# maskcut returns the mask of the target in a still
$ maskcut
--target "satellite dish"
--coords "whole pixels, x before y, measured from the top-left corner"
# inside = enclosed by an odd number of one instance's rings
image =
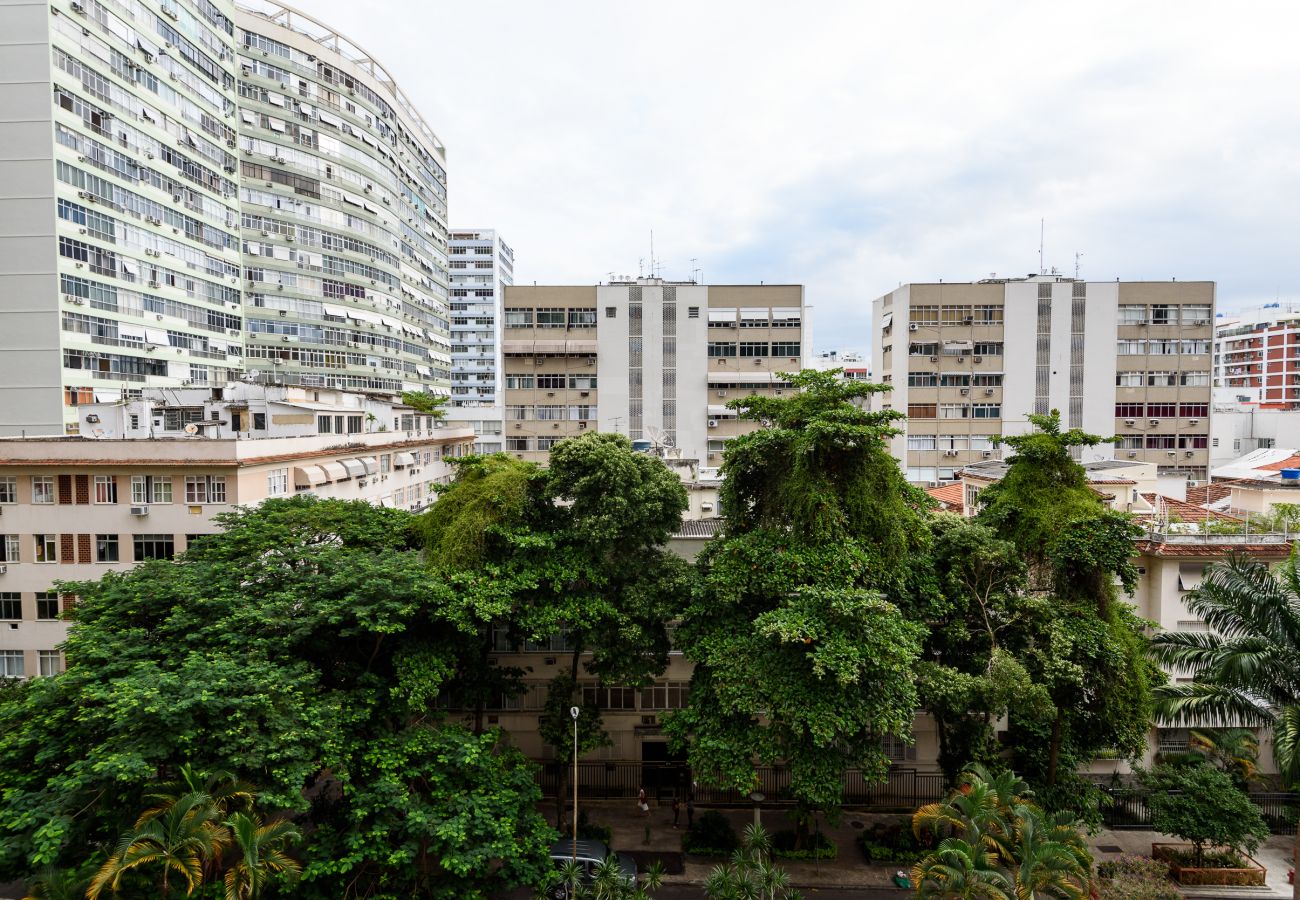
[[[199,433],[199,428],[196,424],[191,422],[192,423],[187,423],[184,427],[184,432],[189,435],[193,435]]]

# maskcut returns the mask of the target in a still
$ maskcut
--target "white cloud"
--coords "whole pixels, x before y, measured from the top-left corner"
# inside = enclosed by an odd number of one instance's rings
[[[497,227],[515,248],[520,281],[587,283],[636,270],[653,230],[666,277],[686,277],[695,256],[708,281],[795,281],[807,284],[819,346],[865,347],[865,302],[902,281],[971,278],[1036,270],[1039,218],[1047,218],[1046,262],[1070,273],[1078,249],[1085,277],[1216,279],[1222,308],[1297,294],[1295,198],[1300,197],[1300,125],[1294,112],[1300,62],[1291,46],[1300,8],[1280,2],[1229,8],[1220,3],[912,4],[730,2],[402,4],[392,0],[313,0],[306,10],[356,40],[391,70],[448,146],[453,224]]]

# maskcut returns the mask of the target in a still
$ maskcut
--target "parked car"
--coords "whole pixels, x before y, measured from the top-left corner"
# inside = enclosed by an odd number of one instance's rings
[[[613,851],[602,841],[581,839],[577,841],[576,858],[583,871],[582,880],[583,884],[589,884],[594,876],[596,867],[611,856],[616,858],[622,875],[631,883],[635,884],[638,874],[635,861],[630,855]],[[574,859],[574,843],[572,839],[562,839],[551,845],[550,856],[557,870]],[[556,883],[548,891],[546,896],[552,900],[568,900],[569,894],[567,886],[561,883]]]

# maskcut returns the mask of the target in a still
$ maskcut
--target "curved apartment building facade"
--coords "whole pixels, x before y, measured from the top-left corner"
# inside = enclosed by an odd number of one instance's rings
[[[447,218],[445,148],[386,71],[361,49],[317,20],[274,2],[254,2],[237,8],[240,198],[247,335],[244,354],[248,367],[275,381],[351,389],[428,390],[446,395],[450,385],[447,291]]]

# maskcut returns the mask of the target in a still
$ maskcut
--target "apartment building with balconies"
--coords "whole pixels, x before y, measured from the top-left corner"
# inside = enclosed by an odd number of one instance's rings
[[[1218,319],[1215,326],[1214,371],[1215,402],[1223,404],[1241,404],[1243,409],[1300,410],[1300,304],[1276,302]]]
[[[57,593],[55,581],[93,580],[148,559],[171,558],[202,536],[219,530],[212,517],[241,505],[254,505],[266,499],[308,494],[418,511],[435,501],[435,489],[453,479],[452,459],[472,452],[473,433],[467,428],[448,426],[388,398],[305,388],[233,384],[219,389],[147,390],[142,397],[79,407],[81,436],[0,438],[0,676],[44,675],[59,670],[67,624],[58,616],[75,598]]]
[[[465,422],[476,430],[478,453],[493,453],[503,450],[503,362],[501,336],[505,288],[513,284],[514,252],[494,230],[456,228],[450,233],[451,395],[446,410],[449,420]]]
[[[516,286],[506,288],[503,339],[505,374],[505,450],[522,458],[544,463],[555,442],[591,429],[624,434],[645,449],[669,457],[698,460],[702,467],[718,467],[727,441],[756,427],[725,406],[728,400],[756,394],[778,394],[791,388],[779,374],[803,368],[805,316],[802,285],[702,285],[643,278],[590,286]]]
[[[1119,438],[1118,442],[1077,451],[1079,459],[1121,459],[1154,462],[1162,475],[1205,480],[1209,461],[1210,388],[1215,292],[1214,282],[1088,282],[1057,276],[1030,276],[1019,279],[989,279],[974,283],[907,284],[873,301],[872,372],[893,391],[877,398],[876,406],[906,413],[904,432],[891,441],[891,449],[915,484],[952,482],[964,464],[1002,457],[998,438],[1029,431],[1028,414],[1060,410],[1063,426]]]

